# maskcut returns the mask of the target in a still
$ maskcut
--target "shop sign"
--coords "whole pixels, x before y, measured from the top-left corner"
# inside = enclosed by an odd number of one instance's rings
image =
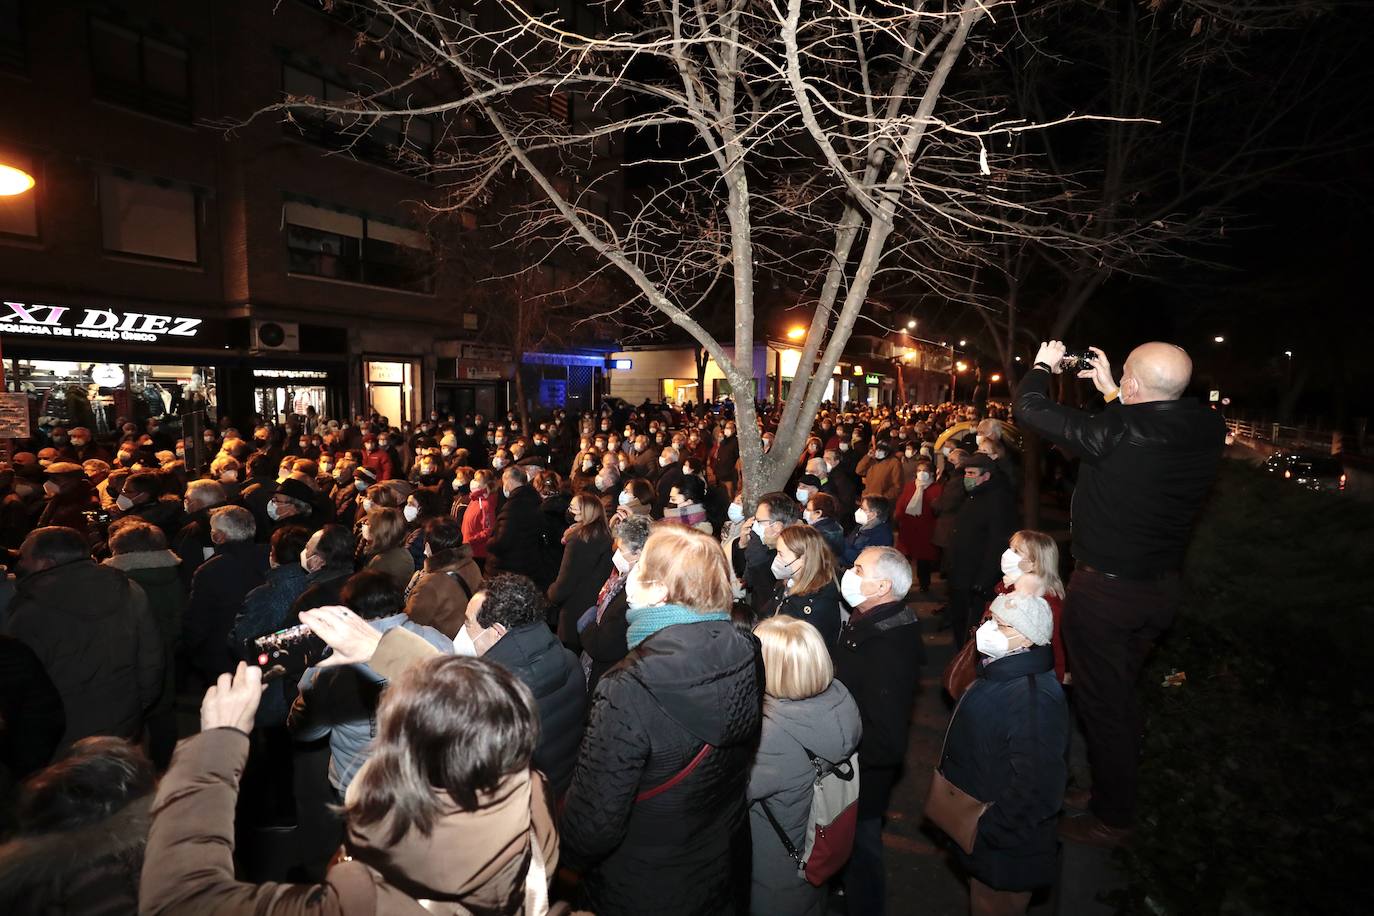
[[[328,371],[301,369],[258,369],[254,368],[252,373],[255,378],[280,379],[329,379]]]
[[[501,369],[481,366],[470,365],[466,367],[465,377],[470,380],[499,380],[503,378],[503,373]]]
[[[865,376],[865,385],[876,385],[880,384],[880,376],[873,374],[869,374]]]
[[[509,348],[467,343],[461,345],[461,358],[467,360],[494,362],[509,362],[513,359]]]
[[[167,342],[191,342],[197,339],[202,329],[203,319],[172,315],[20,302],[4,300],[0,308],[0,332],[19,335],[148,343]]]
[[[404,363],[376,362],[368,361],[368,383],[399,384],[404,380]]]

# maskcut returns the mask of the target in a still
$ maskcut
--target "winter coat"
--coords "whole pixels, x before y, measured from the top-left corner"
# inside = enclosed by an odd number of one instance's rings
[[[935,507],[942,494],[943,484],[933,483],[926,488],[923,495],[920,515],[912,516],[905,510],[915,495],[916,485],[914,479],[904,487],[892,510],[897,523],[898,547],[910,562],[921,561],[933,562],[939,560],[939,549],[932,543],[937,520]]]
[[[193,665],[210,677],[233,670],[239,659],[228,643],[229,632],[241,609],[247,593],[265,581],[268,565],[266,545],[249,542],[232,542],[218,546],[215,556],[205,562],[193,576],[184,632],[184,645]]]
[[[213,545],[209,521],[210,509],[202,509],[187,516],[185,524],[170,543],[170,548],[180,559],[179,573],[188,592],[195,572],[207,559],[206,549],[210,548],[213,556]]]
[[[734,573],[744,582],[750,594],[750,605],[756,617],[760,615],[772,597],[777,581],[770,568],[776,555],[776,549],[767,547],[759,537],[751,531],[744,547],[740,546],[738,540],[732,541],[730,554]]]
[[[328,736],[330,746],[329,781],[340,794],[344,793],[370,753],[370,744],[376,733],[376,707],[388,681],[368,665],[354,664],[345,666],[311,667],[300,679],[299,692],[290,710],[287,723],[295,739],[300,742],[313,742]],[[413,624],[403,613],[368,622],[382,633],[401,626],[419,636],[443,654],[453,654],[453,642],[433,628]]]
[[[103,819],[77,827],[17,836],[0,847],[0,904],[8,916],[46,916],[59,913],[68,916],[108,916],[112,914],[132,914],[138,912],[140,876],[150,820],[151,795],[133,800]]]
[[[825,916],[828,889],[814,887],[798,875],[798,865],[788,852],[763,810],[764,804],[797,850],[803,850],[810,822],[813,785],[816,774],[807,752],[839,765],[855,752],[860,736],[860,716],[856,704],[843,684],[834,680],[821,694],[802,700],[787,700],[769,696],[764,697],[761,735],[750,773],[749,786],[752,863],[751,912],[760,916]]]
[[[980,818],[972,855],[956,851],[967,873],[996,890],[1026,891],[1053,883],[1057,875],[1056,825],[1067,779],[1066,758],[1069,739],[1069,716],[1063,691],[1053,673],[1053,652],[1046,645],[984,663],[976,680],[963,695],[950,723],[940,768],[948,780],[972,796],[992,805]]]
[[[669,626],[648,637],[599,682],[562,820],[564,851],[570,865],[584,872],[584,885],[597,916],[653,913],[660,916],[733,914],[745,910],[748,880],[747,779],[761,718],[762,677],[758,640],[728,622],[705,621]],[[636,801],[636,794],[658,787],[682,772],[706,744],[713,747],[678,784],[650,799]]]
[[[656,495],[652,513],[655,518],[662,518],[669,505],[669,499],[672,489],[679,484],[684,476],[681,461],[671,463],[661,469],[655,485]]]
[[[367,912],[385,916],[482,916],[496,913],[527,916],[525,883],[535,843],[547,875],[556,873],[559,845],[549,795],[539,775],[528,771],[507,776],[495,791],[481,795],[479,809],[464,812],[447,800],[428,837],[412,831],[389,844],[390,818],[366,826],[348,825],[344,844],[350,859],[332,867],[322,885],[250,884],[234,880],[234,816],[239,780],[248,756],[249,737],[233,728],[216,728],[184,741],[156,795],[138,907],[141,914],[257,913],[263,916],[350,916]]]
[[[232,651],[241,659],[255,665],[259,652],[252,642],[256,638],[295,625],[299,622],[291,613],[292,606],[306,590],[308,576],[298,562],[270,568],[264,583],[248,592],[227,636]],[[295,694],[295,679],[287,679],[266,685],[256,717],[257,726],[285,726],[287,713]]]
[[[811,524],[823,537],[838,561],[842,559],[846,538],[843,528],[837,520],[827,517],[823,517]]]
[[[870,547],[889,547],[893,545],[892,527],[888,521],[878,521],[856,528],[848,537],[840,559],[844,567],[851,567],[857,560],[862,551]]]
[[[548,590],[547,597],[550,604],[550,614],[556,616],[559,639],[575,652],[580,651],[581,645],[576,625],[580,617],[596,603],[598,595],[612,568],[612,543],[608,531],[596,530],[586,537],[572,536],[565,542],[563,556],[558,575]]]
[[[177,499],[155,499],[131,507],[123,516],[138,518],[161,529],[169,542],[173,541],[183,522],[185,515],[181,501]]]
[[[244,483],[240,503],[254,515],[256,530],[256,541],[265,542],[274,524],[267,512],[266,507],[275,493],[276,483],[272,477],[251,477]]]
[[[533,693],[538,707],[540,727],[539,739],[532,758],[532,766],[544,773],[556,798],[562,797],[570,783],[582,736],[586,702],[586,686],[583,672],[576,656],[559,642],[542,620],[531,624],[511,629],[484,653],[484,658],[497,662],[519,678]]]
[[[158,711],[169,711],[175,703],[175,675],[177,653],[181,644],[183,621],[188,603],[187,590],[181,578],[179,558],[168,549],[125,553],[106,559],[103,564],[119,569],[143,589],[149,608],[157,625],[164,651],[164,677],[162,693],[154,708]]]
[[[306,578],[306,589],[291,606],[289,617],[294,620],[301,611],[319,607],[339,605],[342,588],[354,572],[350,565],[343,567],[326,567],[309,574]]]
[[[66,720],[62,746],[91,735],[137,736],[144,716],[162,696],[164,677],[164,647],[143,589],[118,570],[96,565],[92,560],[80,559],[30,575],[21,581],[9,607],[6,632],[28,645],[38,657],[62,697]]]
[[[828,582],[815,592],[803,595],[787,595],[787,579],[777,582],[775,594],[761,616],[768,617],[780,614],[803,620],[813,625],[821,634],[827,647],[833,650],[836,644],[841,625],[840,605],[841,601],[840,593],[834,582]]]
[[[0,634],[0,724],[0,766],[16,781],[47,765],[62,738],[65,727],[65,716],[61,696],[34,651],[21,641]]]
[[[713,451],[711,458],[712,471],[718,483],[735,482],[738,478],[738,464],[740,456],[738,437],[732,436],[727,438],[722,438]]]
[[[48,500],[38,518],[35,527],[56,526],[70,527],[84,534],[88,526],[84,512],[97,508],[92,486],[87,480],[78,478],[66,488]]]
[[[404,611],[417,624],[434,627],[452,640],[465,623],[468,602],[482,586],[482,574],[466,544],[427,558],[424,569],[415,573],[407,587]]]
[[[598,682],[607,671],[622,660],[628,653],[627,635],[628,631],[627,611],[628,605],[625,589],[627,577],[618,576],[607,599],[606,607],[599,619],[593,619],[579,635],[583,652],[584,669],[587,675],[587,693],[591,696]]]
[[[967,495],[962,483],[962,472],[950,465],[947,471],[937,482],[941,487],[940,495],[934,501],[936,521],[932,537],[933,546],[948,550],[958,513],[963,506]]]
[[[865,819],[883,816],[892,786],[906,755],[912,707],[924,657],[920,623],[914,611],[900,600],[852,614],[841,630],[839,641],[833,654],[836,678],[846,686],[859,709],[863,732],[859,746],[860,780],[859,818]]]
[[[361,466],[373,472],[378,483],[393,479],[396,475],[394,464],[389,450],[374,449],[364,451]]]
[[[545,538],[540,496],[529,485],[518,488],[506,499],[497,514],[495,532],[487,546],[486,573],[488,577],[501,573],[514,573],[526,575],[542,588],[547,588],[551,581],[545,559]]]
[[[855,472],[863,478],[863,496],[881,496],[895,502],[900,493],[903,482],[901,460],[892,454],[880,460],[870,453],[859,460]]]
[[[969,493],[965,502],[959,511],[950,542],[949,579],[951,587],[958,589],[975,589],[990,595],[1001,575],[1000,558],[1019,523],[1014,498],[1004,479],[994,473],[988,481]]]
[[[388,575],[399,591],[404,591],[415,571],[412,555],[406,547],[399,545],[388,550],[371,555],[366,564],[366,568],[380,571]]]

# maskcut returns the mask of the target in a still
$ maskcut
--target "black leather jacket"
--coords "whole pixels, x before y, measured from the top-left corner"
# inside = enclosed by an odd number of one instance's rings
[[[1126,405],[1114,402],[1096,414],[1060,405],[1049,397],[1050,372],[1038,367],[1027,373],[1018,391],[1014,414],[1017,423],[1072,451],[1082,459],[1072,507],[1073,554],[1078,562],[1124,578],[1146,579],[1181,568],[1191,530],[1218,470],[1226,432],[1223,416],[1191,398]]]

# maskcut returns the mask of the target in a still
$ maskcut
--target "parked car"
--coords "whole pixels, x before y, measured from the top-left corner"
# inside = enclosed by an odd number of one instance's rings
[[[1278,474],[1302,487],[1313,490],[1334,492],[1344,490],[1347,476],[1339,459],[1333,456],[1298,453],[1275,453],[1264,464],[1267,471]]]

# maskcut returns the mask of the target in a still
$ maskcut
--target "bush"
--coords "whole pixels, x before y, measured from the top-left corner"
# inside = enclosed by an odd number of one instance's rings
[[[1130,887],[1114,901],[1128,914],[1285,914],[1365,911],[1364,868],[1374,861],[1374,811],[1368,803],[1369,766],[1374,757],[1374,687],[1367,664],[1374,635],[1374,508],[1346,497],[1308,492],[1239,462],[1227,462],[1189,550],[1185,595],[1174,628],[1153,656],[1143,684],[1147,731],[1136,842],[1122,852]],[[1185,686],[1164,689],[1160,682],[1172,671],[1186,672]]]

